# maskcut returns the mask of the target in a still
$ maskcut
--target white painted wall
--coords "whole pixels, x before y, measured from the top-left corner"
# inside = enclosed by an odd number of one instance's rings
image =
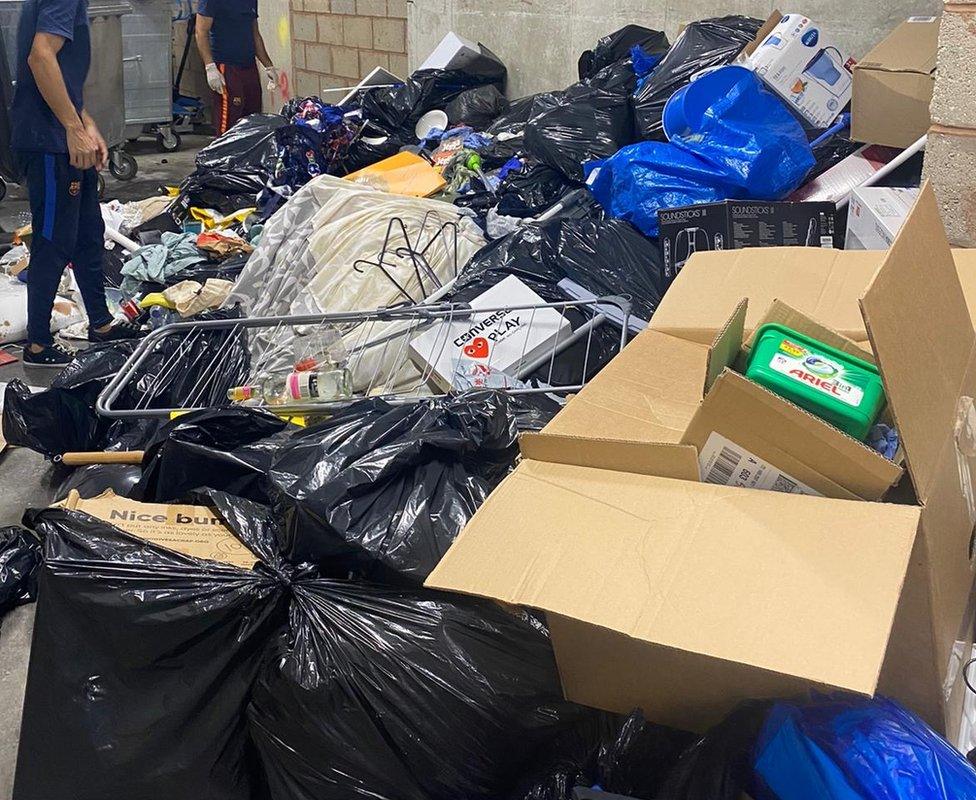
[[[276,66],[286,74],[291,95],[292,75],[292,50],[290,22],[289,0],[259,0],[259,26],[269,54]],[[264,111],[277,111],[285,99],[280,91],[270,92],[265,85],[264,92]]]
[[[941,0],[805,0],[794,7],[768,0],[575,0],[408,0],[408,52],[411,68],[415,68],[449,29],[489,47],[505,61],[509,70],[508,96],[513,98],[534,92],[564,87],[576,79],[576,65],[580,52],[593,46],[598,38],[630,22],[666,32],[673,42],[682,24],[707,17],[729,14],[746,14],[765,19],[775,7],[784,13],[803,13],[815,20],[855,57],[862,56],[901,20],[912,15],[933,15],[941,12]]]

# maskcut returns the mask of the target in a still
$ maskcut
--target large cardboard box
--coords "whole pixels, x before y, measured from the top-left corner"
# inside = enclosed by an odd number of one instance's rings
[[[785,696],[814,687],[893,696],[943,730],[950,710],[944,688],[953,644],[968,637],[962,622],[974,582],[969,548],[976,513],[969,442],[976,418],[976,336],[931,189],[925,188],[898,238],[886,254],[808,249],[780,250],[781,258],[803,257],[815,270],[794,264],[792,271],[820,292],[800,310],[776,303],[766,313],[788,314],[853,347],[814,314],[859,285],[862,322],[849,328],[866,330],[885,383],[891,417],[900,432],[908,476],[884,492],[881,464],[824,431],[830,427],[776,397],[755,393],[748,410],[803,434],[789,442],[754,425],[749,447],[797,459],[787,471],[830,472],[835,487],[823,480],[819,497],[701,483],[693,422],[716,397],[739,415],[746,408],[715,388],[725,383],[744,394],[755,390],[730,369],[747,338],[752,301],[736,303],[709,344],[700,342],[703,326],[645,330],[539,434],[522,438],[523,461],[481,507],[426,584],[546,610],[565,693],[578,702],[624,712],[638,705],[654,721],[702,730],[745,698]],[[751,251],[706,255],[743,269]],[[868,494],[882,492],[885,503],[841,498]],[[736,288],[734,271],[722,274],[725,294]],[[695,256],[674,287],[702,271],[691,270]],[[956,424],[967,435],[957,447]],[[778,284],[762,288],[775,299]]]
[[[908,147],[926,133],[930,125],[929,107],[934,89],[939,23],[935,17],[912,17],[900,25],[855,65],[853,73],[852,120],[851,137],[857,141],[903,148]]]

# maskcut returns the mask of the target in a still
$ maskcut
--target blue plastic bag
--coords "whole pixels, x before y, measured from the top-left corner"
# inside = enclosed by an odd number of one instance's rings
[[[976,771],[963,756],[918,718],[891,700],[839,696],[805,705],[778,702],[769,713],[756,747],[755,771],[762,784],[757,796],[787,800],[971,800],[976,797]]]
[[[657,211],[665,208],[730,199],[778,200],[796,189],[815,162],[802,126],[777,96],[768,91],[750,70],[732,65],[720,69],[735,80],[718,81],[720,70],[706,77],[704,87],[723,84],[712,101],[686,102],[691,108],[681,129],[673,133],[670,143],[643,142],[625,147],[609,158],[584,164],[584,173],[593,196],[610,215],[628,220],[648,236],[658,235]]]

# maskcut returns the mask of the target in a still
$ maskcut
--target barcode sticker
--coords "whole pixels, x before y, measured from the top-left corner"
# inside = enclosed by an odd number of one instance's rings
[[[823,495],[746,450],[720,434],[713,431],[709,436],[699,455],[700,470],[703,482],[722,485],[817,496]]]
[[[829,235],[822,235],[820,238],[820,244],[821,248],[834,248],[834,241],[833,236]]]

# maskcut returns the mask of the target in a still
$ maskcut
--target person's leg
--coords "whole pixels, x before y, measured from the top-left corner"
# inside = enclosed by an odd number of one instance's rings
[[[29,153],[23,155],[23,164],[28,186],[32,219],[32,233],[28,274],[28,340],[35,351],[53,343],[50,325],[53,306],[61,276],[74,248],[78,229],[78,215],[81,185],[74,182],[80,174],[69,166],[67,156],[63,154]]]
[[[94,168],[80,172],[81,182],[77,239],[72,258],[73,272],[84,302],[90,329],[105,329],[113,322],[106,303],[103,268],[104,248],[104,224],[99,205],[97,172]]]
[[[242,117],[254,114],[261,113],[263,109],[263,98],[261,74],[256,64],[242,73],[242,77],[243,95],[244,99],[242,111]]]
[[[225,131],[230,128],[246,115],[245,107],[247,84],[248,69],[231,65],[227,65],[223,67],[226,84],[225,94],[226,104],[226,124]]]

